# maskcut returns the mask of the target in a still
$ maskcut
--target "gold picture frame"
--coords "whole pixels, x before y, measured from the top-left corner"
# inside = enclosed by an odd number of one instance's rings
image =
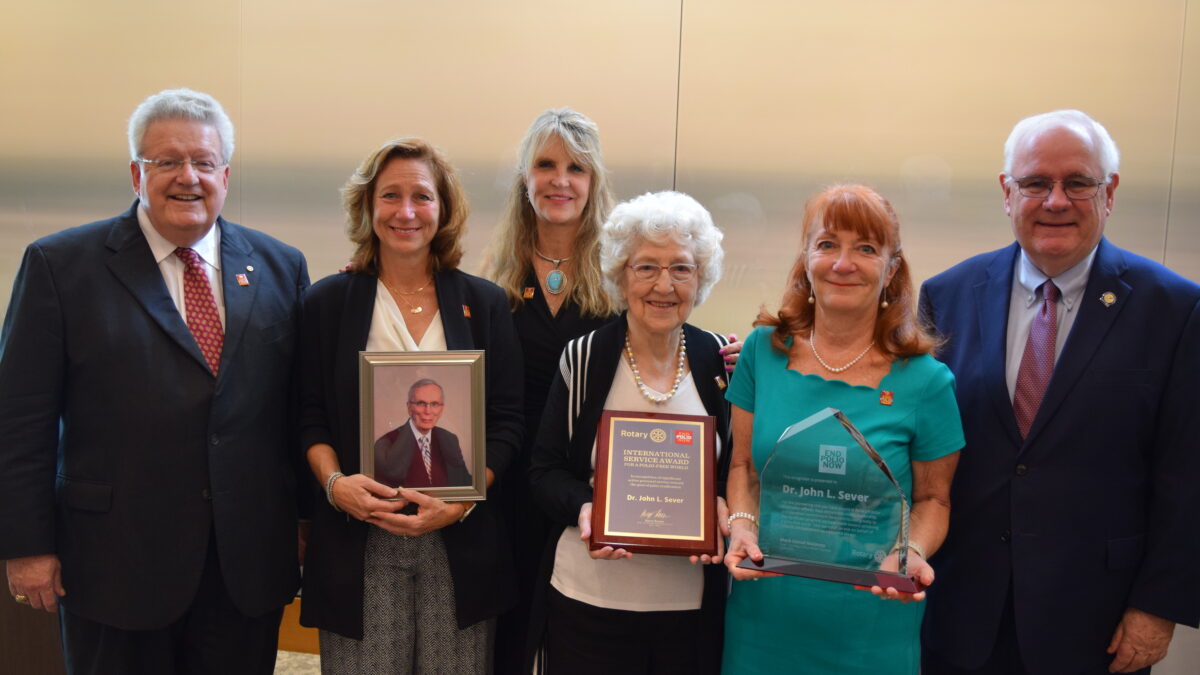
[[[362,473],[392,487],[408,487],[444,500],[461,501],[481,501],[486,499],[485,355],[482,350],[391,352],[360,352],[360,464]],[[421,449],[426,443],[429,447],[428,462]]]

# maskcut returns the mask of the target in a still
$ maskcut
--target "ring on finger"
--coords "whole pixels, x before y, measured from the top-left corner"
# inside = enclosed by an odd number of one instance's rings
[[[26,605],[30,604],[28,596],[23,594],[16,594],[12,597],[16,603]]]

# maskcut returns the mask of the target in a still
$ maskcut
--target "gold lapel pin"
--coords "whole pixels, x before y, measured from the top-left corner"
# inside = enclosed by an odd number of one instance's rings
[[[1117,302],[1117,296],[1112,291],[1107,291],[1102,293],[1099,299],[1102,304],[1106,307],[1110,307]]]

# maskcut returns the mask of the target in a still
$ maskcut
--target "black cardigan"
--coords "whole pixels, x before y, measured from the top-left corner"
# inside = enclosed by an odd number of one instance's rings
[[[308,289],[303,308],[301,347],[302,370],[301,453],[316,443],[327,443],[336,450],[342,473],[359,473],[359,351],[366,348],[376,294],[376,276],[362,273],[342,273],[325,278]],[[436,289],[448,350],[481,349],[486,350],[486,460],[498,483],[522,444],[522,358],[505,295],[495,284],[453,269],[435,274]],[[322,495],[314,512],[314,526],[305,561],[301,623],[360,640],[363,634],[362,613],[364,561],[368,524],[349,518],[330,507]],[[498,516],[485,500],[464,521],[442,529],[455,591],[457,621],[460,629],[497,615],[516,602],[510,547]]]
[[[584,367],[584,392],[572,391],[561,373],[553,380],[531,460],[530,481],[534,499],[553,523],[552,536],[547,542],[540,568],[542,581],[536,595],[529,649],[530,664],[543,635],[545,618],[544,598],[548,588],[558,541],[566,526],[577,524],[580,507],[593,500],[593,489],[588,485],[592,473],[591,452],[598,423],[621,358],[627,327],[626,315],[570,343],[564,352],[573,368]],[[708,414],[717,418],[716,436],[721,440],[722,451],[717,468],[718,495],[724,496],[732,449],[729,442],[729,405],[723,397],[728,381],[723,358],[717,350],[728,342],[721,336],[684,323],[683,330],[688,344],[687,357],[698,392]],[[723,616],[727,587],[727,574],[723,565],[705,565],[702,606],[703,624],[701,673],[716,673],[720,670],[723,636]]]

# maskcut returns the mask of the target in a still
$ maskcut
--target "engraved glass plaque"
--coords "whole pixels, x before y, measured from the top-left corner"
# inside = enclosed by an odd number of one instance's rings
[[[892,587],[907,593],[920,590],[916,582],[907,576],[906,556],[900,555],[898,572],[885,572],[878,568],[892,550],[907,551],[909,516],[909,500],[885,462],[842,412],[828,408],[792,425],[782,433],[760,475],[759,545],[765,557],[761,566],[746,558],[740,567],[864,586]]]

